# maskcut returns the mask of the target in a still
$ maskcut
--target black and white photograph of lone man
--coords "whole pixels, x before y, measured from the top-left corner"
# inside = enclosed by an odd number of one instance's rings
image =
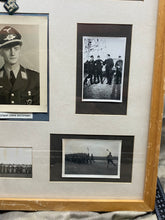
[[[48,57],[48,33],[48,20],[49,14],[27,14],[15,14],[15,17],[10,16],[0,15],[0,84],[0,112],[5,113],[5,112],[20,113],[35,113],[39,114],[42,112],[47,112],[47,108],[48,88],[48,74],[49,76],[48,65],[49,60]]]
[[[122,102],[123,87],[124,73],[124,67],[126,44],[126,37],[107,37],[83,36],[82,41],[83,39],[83,48],[82,79],[82,101],[103,102]]]
[[[120,178],[121,154],[121,150],[122,140],[110,140],[88,139],[63,139],[63,154],[62,175],[63,177],[92,178]]]
[[[28,147],[25,148],[21,147],[0,147],[0,177],[20,178],[32,178],[32,148]]]
[[[1,58],[0,63],[1,67],[0,68],[0,104],[21,105],[40,105],[40,95],[39,72],[28,67],[28,64],[26,64],[27,68],[22,65],[20,61],[22,47],[28,42],[23,39],[21,32],[22,28],[20,24],[15,27],[15,25],[11,25],[3,26],[3,28],[1,24],[0,37],[0,54]],[[32,29],[31,35],[35,34]],[[32,54],[33,57],[33,51]]]

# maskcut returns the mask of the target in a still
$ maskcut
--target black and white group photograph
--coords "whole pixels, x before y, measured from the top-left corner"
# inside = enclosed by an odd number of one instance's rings
[[[43,18],[38,17],[34,17],[34,22],[31,17],[23,16],[22,20],[25,21],[21,23],[17,21],[18,17],[14,17],[13,23],[2,23],[3,19],[0,24],[0,111],[3,105],[4,110],[8,111],[19,112],[25,112],[28,108],[28,111],[34,112],[38,111],[39,112],[47,111],[45,107],[47,104],[46,96],[47,90],[45,90],[47,86],[47,40],[44,33],[47,29],[46,21],[47,17],[45,15],[45,20],[43,24],[43,38],[41,35],[41,23]],[[42,57],[40,51],[42,50],[43,52]]]
[[[77,69],[76,102],[76,114],[99,114],[122,115],[127,115],[127,110],[128,94],[130,58],[131,47],[132,25],[114,24],[94,24],[79,23],[77,26]]]
[[[110,140],[88,139],[63,139],[63,151],[62,174],[63,177],[92,178],[120,178],[121,154],[121,150],[122,140]]]
[[[25,148],[21,147],[0,147],[0,177],[19,178],[32,178],[32,148],[28,147]]]
[[[82,84],[83,82],[82,89],[82,101],[109,102],[122,102],[123,83],[124,75],[125,52],[126,46],[126,37],[99,37],[83,36],[83,49],[82,54],[83,52],[82,77]]]

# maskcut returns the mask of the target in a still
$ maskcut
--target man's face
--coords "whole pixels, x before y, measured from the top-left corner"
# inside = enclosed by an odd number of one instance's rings
[[[1,56],[4,58],[4,61],[6,64],[13,65],[17,63],[18,63],[19,57],[20,57],[21,45],[14,45],[10,46],[10,45],[7,47],[1,48],[0,51]]]

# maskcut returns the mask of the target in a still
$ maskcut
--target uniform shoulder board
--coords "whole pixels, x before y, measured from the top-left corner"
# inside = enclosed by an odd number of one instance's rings
[[[26,69],[26,72],[36,74],[40,74],[36,71],[31,69]]]

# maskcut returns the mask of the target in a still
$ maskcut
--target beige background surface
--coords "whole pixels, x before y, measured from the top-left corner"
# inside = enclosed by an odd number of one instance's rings
[[[27,1],[23,0],[17,0],[20,7],[19,12],[27,12],[50,13],[50,34],[49,38],[50,42],[50,101],[50,122],[22,122],[0,121],[0,128],[1,132],[0,139],[2,146],[33,146],[33,179],[0,179],[0,193],[1,197],[57,198],[86,198],[94,199],[98,198],[113,199],[142,199],[145,173],[146,151],[148,131],[151,90],[151,86],[153,70],[154,50],[157,12],[157,0],[133,1],[105,0],[51,0],[47,1],[31,0]],[[77,23],[101,23],[124,24],[133,24],[130,66],[130,72],[128,100],[128,111],[126,116],[98,115],[75,115],[75,108],[76,82],[76,53]],[[50,133],[56,133],[120,135],[134,135],[135,139],[133,165],[133,172],[132,183],[85,183],[81,182],[77,183],[69,182],[61,183],[49,182],[49,161]]]

